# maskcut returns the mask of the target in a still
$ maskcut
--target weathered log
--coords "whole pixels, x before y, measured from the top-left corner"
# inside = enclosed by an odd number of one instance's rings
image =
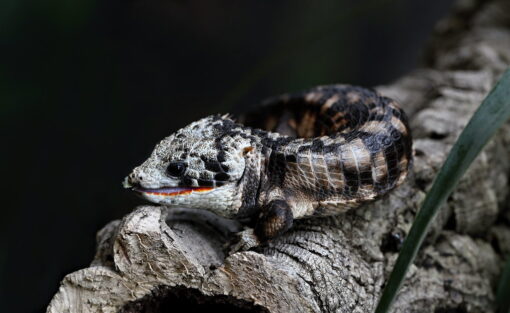
[[[242,229],[237,222],[223,219],[205,211],[142,206],[119,221],[110,222],[97,235],[97,254],[91,266],[66,276],[48,308],[48,312],[159,312],[165,308],[174,308],[184,300],[189,308],[192,304],[230,308],[252,312],[369,312],[373,310],[398,254],[400,246],[431,183],[456,138],[484,97],[510,63],[510,4],[507,0],[481,1],[458,1],[452,15],[438,24],[435,36],[428,49],[428,64],[391,84],[377,88],[381,93],[398,100],[410,115],[416,153],[413,176],[402,186],[385,198],[365,207],[336,217],[298,220],[290,231],[267,246],[251,251],[225,255],[224,246],[231,233]],[[435,221],[425,244],[412,267],[393,307],[393,312],[491,312],[494,302],[494,289],[502,267],[502,257],[510,252],[509,174],[510,170],[510,126],[506,125],[487,146],[471,167]]]

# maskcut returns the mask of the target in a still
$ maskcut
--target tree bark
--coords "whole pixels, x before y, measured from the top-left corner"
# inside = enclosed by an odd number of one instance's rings
[[[97,235],[97,253],[90,267],[66,275],[46,312],[158,312],[179,306],[212,308],[235,309],[239,312],[368,312],[374,309],[406,235],[432,181],[457,137],[483,99],[510,63],[510,2],[506,0],[483,1],[465,0],[457,3],[451,16],[438,23],[435,35],[428,48],[426,67],[417,70],[390,85],[378,87],[379,92],[400,102],[411,119],[415,151],[414,174],[400,187],[382,200],[339,216],[295,221],[294,227],[286,234],[258,250],[225,255],[223,248],[231,233],[242,229],[237,222],[223,219],[205,211],[142,206],[119,221],[110,222]],[[503,265],[503,256],[510,253],[509,175],[510,171],[510,125],[507,124],[484,149],[440,212],[393,306],[392,312],[493,312],[496,284]]]

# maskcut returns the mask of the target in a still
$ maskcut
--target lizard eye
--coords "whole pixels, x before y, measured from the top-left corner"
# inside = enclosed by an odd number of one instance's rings
[[[186,164],[183,162],[178,162],[173,162],[169,164],[166,171],[170,176],[177,177],[181,177],[184,173],[186,169]]]

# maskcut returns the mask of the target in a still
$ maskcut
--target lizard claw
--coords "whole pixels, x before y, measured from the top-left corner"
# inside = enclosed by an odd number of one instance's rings
[[[248,228],[244,230],[235,234],[233,240],[226,243],[225,249],[227,255],[233,254],[237,252],[247,251],[260,245],[261,243],[260,241],[254,233],[254,229]]]

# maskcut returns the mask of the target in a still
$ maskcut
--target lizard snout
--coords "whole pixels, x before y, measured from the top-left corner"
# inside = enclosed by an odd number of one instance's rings
[[[140,181],[143,181],[143,175],[135,173],[137,172],[135,171],[134,171],[126,177],[125,178],[123,182],[123,187],[126,188],[130,189],[136,187],[140,185]]]

